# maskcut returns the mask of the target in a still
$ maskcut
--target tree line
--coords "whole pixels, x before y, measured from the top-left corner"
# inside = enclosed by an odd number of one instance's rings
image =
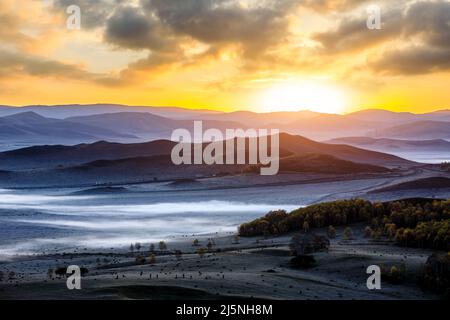
[[[242,224],[239,228],[239,235],[244,236],[260,236],[279,235],[295,231],[308,231],[304,229],[340,226],[344,226],[356,223],[367,223],[366,233],[371,237],[376,238],[387,237],[401,245],[446,250],[450,250],[450,200],[414,199],[386,202],[372,202],[362,199],[351,199],[317,204],[295,210],[289,213],[283,210],[273,211],[262,217],[251,222]]]

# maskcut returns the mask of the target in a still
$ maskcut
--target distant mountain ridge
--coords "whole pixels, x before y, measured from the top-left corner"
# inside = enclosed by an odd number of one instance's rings
[[[76,123],[64,120],[49,118],[44,117],[36,113],[29,111],[0,118],[0,142],[5,142],[16,141],[34,143],[42,143],[42,141],[48,141],[48,143],[63,142],[70,143],[74,141],[82,141],[93,142],[102,139],[132,139],[137,137],[130,134],[117,132],[112,130],[104,129],[86,124]]]
[[[215,128],[222,131],[239,128],[246,129],[276,129],[294,135],[301,135],[314,140],[326,141],[332,139],[357,136],[379,138],[411,140],[432,140],[439,139],[450,140],[450,110],[444,110],[422,114],[402,113],[373,109],[360,111],[344,115],[326,114],[309,111],[258,113],[247,111],[224,112],[207,110],[194,110],[172,107],[135,107],[120,105],[98,104],[94,105],[38,106],[15,107],[0,106],[0,150],[9,150],[27,146],[47,144],[62,144],[73,145],[103,140],[126,143],[135,143],[161,139],[169,139],[173,130],[180,128],[192,129],[194,120],[203,120],[204,129]]]

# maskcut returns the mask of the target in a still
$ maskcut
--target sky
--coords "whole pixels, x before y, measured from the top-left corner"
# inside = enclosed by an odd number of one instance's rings
[[[260,112],[307,109],[326,113],[345,113],[368,108],[378,108],[419,113],[450,108],[450,1],[362,0],[0,0],[0,105],[117,103],[130,105],[171,106],[228,111],[245,110]],[[368,29],[369,5],[380,7],[381,29]],[[67,9],[74,4],[80,8],[80,29],[68,29],[67,24],[74,16]]]

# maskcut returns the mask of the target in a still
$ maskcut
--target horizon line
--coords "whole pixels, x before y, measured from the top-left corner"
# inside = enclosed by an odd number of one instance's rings
[[[286,110],[259,112],[255,111],[252,109],[238,109],[231,111],[225,111],[208,107],[204,108],[198,107],[192,108],[184,106],[156,105],[133,105],[117,103],[106,103],[98,102],[96,103],[75,103],[53,104],[39,104],[17,105],[8,105],[0,104],[0,108],[18,108],[41,107],[73,107],[77,106],[81,107],[98,106],[115,106],[139,108],[172,108],[195,111],[200,111],[217,113],[228,114],[239,112],[248,112],[258,114],[287,113],[308,112],[326,115],[347,115],[359,112],[370,111],[385,111],[399,114],[404,113],[408,113],[417,115],[433,113],[435,112],[450,111],[450,108],[442,107],[438,107],[427,112],[417,113],[410,111],[394,111],[388,108],[376,107],[372,107],[360,109],[356,109],[352,111],[340,113],[330,113],[314,111],[310,109]]]

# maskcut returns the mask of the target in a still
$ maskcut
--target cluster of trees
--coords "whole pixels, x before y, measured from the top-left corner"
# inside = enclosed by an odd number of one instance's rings
[[[313,205],[295,210],[289,213],[282,210],[269,212],[266,216],[244,224],[239,227],[239,235],[244,236],[260,236],[277,235],[295,231],[302,231],[307,232],[311,228],[317,228],[328,227],[328,232],[334,236],[335,232],[334,226],[344,226],[355,223],[367,223],[371,226],[365,229],[365,233],[375,238],[388,237],[402,245],[409,246],[419,246],[447,250],[450,242],[450,200],[413,199],[381,203],[359,199],[351,200],[343,200]],[[347,231],[346,236],[351,239],[351,235]]]
[[[403,246],[409,246],[438,249],[443,250],[450,250],[450,219],[438,221],[420,222],[414,229],[406,228],[400,228],[396,233],[395,239],[397,243]]]
[[[251,222],[243,224],[239,227],[239,234],[243,236],[276,235],[299,230],[307,231],[311,228],[320,228],[328,226],[337,226],[350,224],[369,220],[374,210],[374,205],[368,201],[360,199],[352,200],[341,200],[333,202],[317,204],[295,210],[288,214],[286,211],[282,210],[269,212],[267,215]]]

